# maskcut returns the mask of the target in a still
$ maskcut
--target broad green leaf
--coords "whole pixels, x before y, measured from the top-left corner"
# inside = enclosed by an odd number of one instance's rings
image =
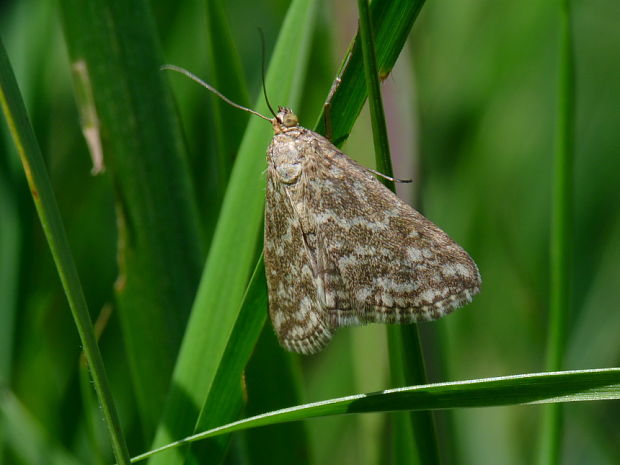
[[[144,0],[82,2],[74,0],[61,0],[62,17],[73,69],[75,86],[83,120],[96,125],[90,146],[100,145],[105,163],[114,180],[118,218],[118,277],[116,283],[119,316],[145,438],[151,440],[165,403],[174,364],[197,286],[202,256],[199,240],[198,215],[190,181],[180,129],[172,99],[159,68],[163,63],[150,11]]]
[[[259,118],[251,118],[242,142],[232,173],[201,282],[173,376],[172,388],[154,444],[161,445],[177,437],[191,433],[197,418],[214,381],[240,309],[243,296],[255,258],[262,222],[264,199],[264,186],[265,152],[272,134],[269,124]],[[271,90],[271,99],[281,104],[295,106],[305,74],[305,67],[317,3],[312,0],[296,0],[290,6],[271,59],[265,85]],[[183,458],[177,455],[155,460],[155,463],[175,463]],[[267,115],[268,111],[261,95],[256,106],[257,111]]]

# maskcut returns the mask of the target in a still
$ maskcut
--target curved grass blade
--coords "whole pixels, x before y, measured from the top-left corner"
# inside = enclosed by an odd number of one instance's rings
[[[194,435],[132,458],[133,464],[160,452],[210,437],[267,425],[342,414],[421,410],[440,410],[460,408],[488,407],[602,400],[620,400],[620,368],[599,369],[527,374],[405,387],[364,394],[360,394],[301,405],[262,414]]]
[[[208,258],[174,372],[172,389],[154,444],[159,445],[169,442],[174,438],[190,434],[205,400],[205,395],[210,392],[238,314],[251,270],[255,262],[256,252],[263,217],[265,152],[272,134],[272,128],[259,118],[252,118],[242,141],[228,186]],[[273,101],[283,105],[293,105],[298,99],[303,80],[317,4],[314,0],[295,0],[289,8],[273,53],[266,80]],[[264,114],[268,111],[261,95],[255,109]],[[176,463],[171,456],[164,463]]]
[[[23,166],[38,214],[53,257],[89,364],[94,385],[101,403],[104,419],[108,428],[114,454],[119,464],[129,463],[129,455],[109,386],[107,378],[82,288],[69,245],[56,200],[38,144],[31,126],[12,71],[2,43],[0,41],[0,103]]]

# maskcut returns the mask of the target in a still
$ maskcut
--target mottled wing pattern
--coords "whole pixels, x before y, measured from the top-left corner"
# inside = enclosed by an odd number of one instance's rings
[[[316,267],[303,235],[299,218],[295,213],[288,194],[282,184],[278,182],[272,166],[268,171],[266,190],[264,256],[269,296],[270,317],[281,344],[288,350],[303,353],[313,353],[319,351],[329,342],[331,335],[327,327],[324,309],[318,301]]]
[[[436,226],[397,197],[366,170],[335,148],[328,140],[305,129],[314,136],[316,150],[306,152],[317,158],[306,162],[305,206],[308,222],[316,231],[318,275],[323,284],[324,300],[330,328],[372,322],[402,323],[436,319],[469,302],[479,290],[480,278],[476,265],[466,252]]]

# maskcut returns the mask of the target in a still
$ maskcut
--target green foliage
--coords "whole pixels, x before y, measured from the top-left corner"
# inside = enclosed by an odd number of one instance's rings
[[[321,107],[336,74],[342,77],[331,108],[334,138],[354,158],[372,165],[371,131],[364,107],[366,89],[361,44],[356,40],[356,2],[275,1],[255,2],[38,1],[22,0],[0,7],[0,30],[10,64],[3,60],[0,77],[4,116],[15,121],[20,95],[10,84],[11,66],[30,117],[0,131],[0,464],[122,462],[124,441],[133,456],[196,433],[202,440],[151,457],[156,463],[399,463],[421,450],[408,412],[433,409],[442,463],[530,463],[561,436],[561,448],[544,456],[549,462],[617,464],[618,401],[618,369],[591,370],[618,365],[620,313],[616,311],[620,233],[617,136],[618,59],[617,1],[602,0],[578,6],[563,23],[559,2],[450,3],[372,0],[370,10],[395,177],[415,179],[416,205],[469,251],[481,268],[484,288],[473,304],[442,320],[418,326],[430,383],[383,393],[394,386],[388,366],[411,366],[414,339],[403,337],[402,360],[394,360],[394,337],[388,343],[382,325],[341,330],[327,349],[313,358],[290,355],[275,345],[268,317],[261,249],[264,153],[272,132],[267,122],[228,107],[189,80],[158,69],[165,62],[188,68],[240,103],[267,114],[260,87],[261,51],[256,27],[264,29],[267,46],[267,91],[273,104],[294,107],[305,126],[324,131]],[[554,261],[554,273],[571,289],[558,330],[564,340],[547,345],[550,256],[551,192],[574,199],[559,221],[574,232],[563,235],[562,260]],[[567,23],[574,34],[575,107],[558,101],[558,79],[567,46],[558,40]],[[48,176],[52,187],[39,189],[34,201],[18,156],[37,154],[28,164],[36,163],[38,180]],[[553,149],[573,139],[574,159],[559,169],[569,185],[553,181]],[[541,442],[543,402],[576,402],[563,404],[563,418]],[[565,369],[587,369],[568,373],[488,378],[547,370],[544,353],[557,351]],[[90,358],[95,387],[102,393],[104,364],[112,395],[96,398],[84,368],[82,350]],[[92,176],[89,155],[100,142],[106,172]],[[405,372],[400,385],[413,384],[420,373]],[[103,364],[96,362],[95,336],[99,342]],[[568,134],[558,129],[574,118]]]

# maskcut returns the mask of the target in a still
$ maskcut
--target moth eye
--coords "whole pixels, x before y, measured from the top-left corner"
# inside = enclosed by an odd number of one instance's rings
[[[288,113],[283,116],[283,118],[282,122],[284,126],[289,127],[293,127],[298,125],[298,120],[297,116],[293,113]]]
[[[299,177],[301,173],[301,165],[297,163],[286,163],[276,167],[276,171],[281,182],[287,184],[291,184],[295,182]]]

